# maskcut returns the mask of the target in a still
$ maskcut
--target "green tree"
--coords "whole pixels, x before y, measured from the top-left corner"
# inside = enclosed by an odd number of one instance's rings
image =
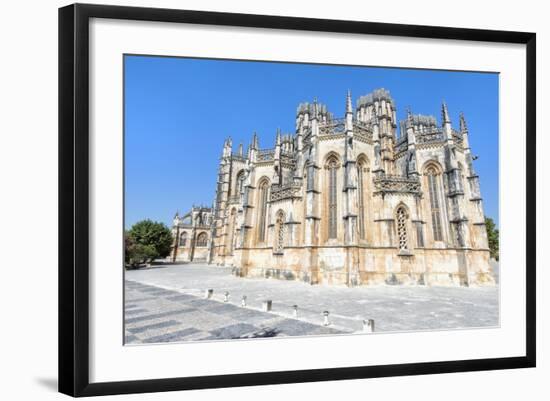
[[[170,229],[162,223],[152,221],[148,219],[137,222],[131,227],[129,231],[125,233],[125,243],[126,253],[125,258],[128,263],[134,266],[138,264],[152,261],[156,258],[169,256],[173,240]]]
[[[153,245],[131,244],[127,251],[127,262],[130,266],[135,268],[142,264],[146,263],[156,258],[158,255]]]
[[[485,217],[485,223],[487,231],[488,243],[490,251],[490,256],[498,261],[499,259],[499,231],[494,222],[492,218],[488,217]]]

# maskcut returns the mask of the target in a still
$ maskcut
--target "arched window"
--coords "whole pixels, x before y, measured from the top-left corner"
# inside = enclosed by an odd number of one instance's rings
[[[244,186],[245,174],[244,170],[242,170],[237,174],[237,178],[236,183],[237,184],[236,191],[235,195],[238,196],[243,192]]]
[[[407,213],[404,207],[400,206],[396,212],[397,231],[398,241],[399,241],[398,246],[400,251],[407,251],[409,248],[409,244],[407,228]]]
[[[265,242],[266,233],[267,211],[267,207],[269,191],[269,183],[267,180],[263,180],[260,184],[259,189],[258,214],[257,216],[258,220],[258,242]]]
[[[366,176],[365,172],[367,168],[367,165],[364,159],[360,159],[357,165],[357,179],[358,185],[357,189],[358,207],[358,219],[359,239],[365,239],[365,224],[366,219],[365,214],[365,182]]]
[[[276,216],[275,231],[276,235],[275,240],[275,252],[279,253],[283,252],[284,247],[285,235],[285,227],[284,223],[285,219],[285,215],[283,211],[279,209]]]
[[[196,241],[196,246],[199,247],[207,247],[208,237],[206,232],[203,232],[199,234]]]
[[[430,205],[432,221],[432,226],[434,241],[442,241],[443,239],[442,233],[441,214],[439,195],[440,190],[439,185],[440,178],[438,172],[435,167],[431,166],[426,170],[426,176],[427,176]]]
[[[338,161],[335,157],[333,157],[327,161],[328,181],[328,238],[330,239],[337,238],[337,224],[338,220],[337,213],[337,175],[339,166]]]
[[[184,232],[180,234],[179,242],[179,246],[184,247],[186,246],[187,242],[187,232]]]

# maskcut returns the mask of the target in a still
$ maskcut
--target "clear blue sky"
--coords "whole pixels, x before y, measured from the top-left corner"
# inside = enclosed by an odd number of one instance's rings
[[[261,148],[273,148],[276,130],[279,126],[284,132],[294,132],[296,108],[299,103],[317,98],[337,116],[343,116],[347,89],[351,90],[354,101],[359,97],[381,87],[388,89],[398,105],[398,120],[404,119],[408,105],[414,113],[435,115],[439,124],[442,99],[447,102],[453,126],[458,127],[459,111],[465,112],[473,154],[480,157],[475,163],[480,180],[486,215],[498,221],[498,74],[386,68],[337,66],[139,56],[125,56],[125,226],[129,227],[141,219],[148,218],[170,224],[175,212],[188,210],[193,203],[211,205],[215,195],[217,169],[224,139],[231,135],[235,151],[241,141],[245,150],[255,130],[259,134]]]

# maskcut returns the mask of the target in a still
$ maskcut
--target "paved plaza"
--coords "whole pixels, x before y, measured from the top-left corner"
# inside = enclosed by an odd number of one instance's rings
[[[282,336],[328,335],[363,332],[363,320],[374,319],[376,332],[494,327],[499,325],[499,287],[477,287],[369,286],[351,288],[340,286],[312,286],[302,282],[271,279],[238,278],[232,275],[230,268],[199,264],[181,264],[126,271],[125,282],[125,331],[127,344],[175,342],[183,341],[237,339]],[[265,300],[272,300],[272,310],[268,312],[262,309]],[[211,298],[207,299],[204,292],[209,289],[213,290]],[[329,312],[327,327],[324,314],[325,310]],[[242,306],[242,297],[246,295],[246,306]]]

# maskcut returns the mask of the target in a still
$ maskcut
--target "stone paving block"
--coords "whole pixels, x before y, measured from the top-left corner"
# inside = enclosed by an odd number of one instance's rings
[[[176,294],[177,294],[177,292],[163,289],[161,289],[157,291],[151,291],[147,292],[148,295],[157,296],[172,296]]]
[[[125,309],[125,315],[132,315],[141,313],[145,312],[149,312],[149,310],[148,309],[138,308],[136,309],[131,309],[129,310]]]
[[[143,315],[135,317],[125,319],[125,323],[128,324],[148,320],[152,320],[159,319],[165,317],[183,314],[189,312],[196,310],[196,309],[189,308],[187,309],[181,309],[169,311],[158,313]]]
[[[153,324],[142,326],[137,327],[129,328],[127,330],[134,334],[136,334],[152,330],[164,328],[177,325],[180,323],[174,320],[167,320],[169,321],[165,321]]]
[[[190,327],[194,327],[200,330],[205,331],[209,331],[217,329],[221,327],[227,326],[240,322],[227,316],[211,314],[205,310],[197,309],[197,310],[185,314],[185,315],[181,320],[180,318],[182,328]]]
[[[184,294],[179,294],[179,295],[167,297],[166,299],[172,301],[176,302],[181,301],[187,301],[192,300],[197,298],[190,295]]]
[[[204,299],[197,298],[187,302],[187,304],[188,304],[194,307],[201,308],[208,308],[217,306],[218,303],[215,301]]]
[[[141,288],[137,290],[143,293],[152,293],[160,291],[158,287],[147,287],[145,288]]]
[[[252,333],[261,330],[259,328],[249,324],[243,323],[238,323],[233,325],[220,328],[220,329],[210,331],[211,336],[215,338],[221,338],[225,339],[232,338],[238,338],[246,334]]]
[[[214,305],[207,310],[212,313],[219,314],[229,314],[236,313],[243,308],[231,304],[226,303],[222,304]]]
[[[142,288],[147,286],[143,284],[142,283],[130,281],[126,280],[126,281],[125,285],[129,288],[135,289],[136,288]]]
[[[319,326],[305,322],[292,319],[285,319],[278,323],[275,328],[279,330],[280,332],[290,336],[296,336],[307,335],[316,332],[319,328]]]
[[[193,328],[187,328],[185,329],[176,331],[161,335],[146,338],[141,341],[144,343],[158,343],[165,342],[178,341],[193,334],[199,333],[200,330]]]
[[[147,301],[154,300],[156,299],[151,297],[141,298],[130,298],[129,300],[127,296],[127,300],[126,298],[125,302],[130,302],[134,303],[139,302],[143,302]],[[142,295],[141,293],[140,295]]]
[[[267,320],[271,319],[273,315],[269,313],[254,310],[245,308],[236,308],[236,310],[230,312],[225,315],[228,316],[236,320],[241,321],[245,321],[253,324],[257,324]]]
[[[135,343],[140,341],[139,340],[136,336],[131,334],[127,334],[125,337],[125,344],[131,343]]]

